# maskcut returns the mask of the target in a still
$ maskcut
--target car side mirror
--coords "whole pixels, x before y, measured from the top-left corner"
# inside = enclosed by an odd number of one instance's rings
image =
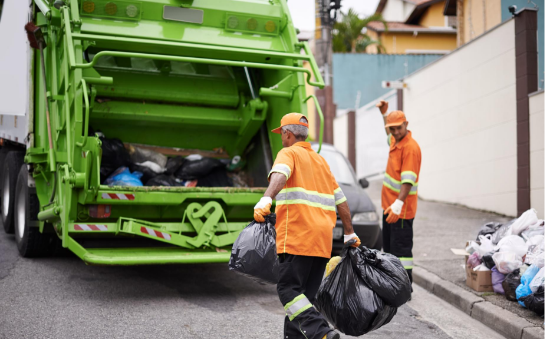
[[[360,186],[365,189],[369,187],[369,183],[366,178],[361,178],[359,181]]]

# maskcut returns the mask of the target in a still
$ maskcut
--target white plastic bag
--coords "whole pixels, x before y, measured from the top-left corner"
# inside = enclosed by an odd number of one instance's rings
[[[487,268],[484,264],[481,264],[479,265],[474,268],[473,267],[473,271],[489,271],[491,270]]]
[[[508,274],[519,268],[523,265],[521,257],[517,256],[514,252],[496,252],[492,257],[498,271],[504,274]]]
[[[529,286],[533,294],[534,294],[541,285],[542,287],[545,281],[544,272],[544,268],[541,268],[534,278],[532,280]]]
[[[543,235],[535,235],[526,241],[526,243],[528,247],[529,251],[531,246],[539,245],[539,244],[544,242],[545,238],[545,236]]]
[[[481,257],[488,254],[492,252],[494,252],[494,246],[491,240],[490,241],[491,235],[485,235],[487,236],[479,235],[479,240],[481,244],[478,250],[480,252],[481,256]]]
[[[163,173],[166,171],[166,168],[164,168],[157,164],[151,161],[146,161],[142,163],[136,163],[136,165],[149,168],[149,169],[158,174]]]
[[[545,254],[545,237],[542,235],[536,235],[527,241],[528,249],[525,259],[525,263],[531,265],[535,265],[540,268],[544,267],[545,263],[544,252]]]
[[[503,252],[510,252],[514,253],[521,258],[526,254],[528,250],[528,246],[524,240],[524,239],[517,235],[509,235],[500,240],[498,244],[495,248],[496,251]]]
[[[512,235],[518,235],[524,231],[530,227],[528,226],[535,224],[538,220],[537,213],[535,209],[531,208],[522,214],[512,225],[510,231]]]
[[[538,220],[537,222],[529,226],[529,228],[521,233],[521,236],[527,241],[531,238],[537,235],[544,235],[545,233],[544,231],[545,227],[545,221],[543,220]]]

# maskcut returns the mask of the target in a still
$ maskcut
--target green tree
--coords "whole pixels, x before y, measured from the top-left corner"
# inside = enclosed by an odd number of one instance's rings
[[[382,22],[387,30],[387,24],[380,14],[374,14],[364,18],[360,18],[354,9],[350,8],[347,13],[341,13],[341,20],[335,23],[333,31],[333,36],[332,43],[334,52],[345,53],[365,53],[367,47],[375,44],[379,53],[385,52],[385,48],[380,41],[372,39],[366,32],[362,33],[369,23],[375,21]]]

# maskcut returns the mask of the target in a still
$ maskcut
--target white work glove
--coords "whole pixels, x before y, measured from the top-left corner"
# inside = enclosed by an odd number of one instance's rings
[[[404,202],[398,199],[396,199],[394,203],[384,211],[385,216],[386,215],[388,214],[388,216],[386,220],[387,223],[392,224],[396,223],[399,220],[402,209]]]
[[[344,236],[344,244],[352,239],[356,239],[356,243],[351,246],[354,247],[359,247],[361,244],[361,242],[359,238],[355,233],[351,233],[353,234],[345,235]]]
[[[265,216],[271,214],[270,209],[272,205],[272,198],[270,197],[262,197],[259,202],[255,205],[254,210],[254,219],[258,222],[265,222],[264,217]]]

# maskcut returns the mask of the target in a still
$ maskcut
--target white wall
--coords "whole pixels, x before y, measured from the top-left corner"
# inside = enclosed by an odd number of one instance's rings
[[[404,12],[404,5],[402,1],[403,0],[389,0],[386,4],[382,12],[382,13],[384,20],[389,21],[405,21]]]
[[[420,144],[422,151],[422,166],[420,175],[419,194],[422,198],[461,204],[473,208],[487,210],[513,216],[517,214],[517,167],[515,57],[514,20],[509,20],[499,27],[407,77],[408,88],[404,90],[404,110],[407,114],[414,139]]]
[[[383,117],[375,106],[378,101],[385,100],[389,102],[389,111],[397,110],[397,91],[393,90],[382,96],[374,100],[357,110],[356,115],[356,156],[357,178],[361,178],[367,176],[383,172],[385,171],[389,154],[389,147],[387,143],[387,136],[384,127]]]
[[[543,219],[545,218],[544,183],[545,169],[544,162],[545,143],[544,136],[545,127],[544,114],[544,93],[542,90],[541,92],[531,95],[529,99],[530,109],[530,178],[531,200],[531,206],[537,210],[539,218]]]
[[[344,113],[346,114],[338,115],[334,120],[334,145],[344,156],[348,158],[348,114]]]
[[[412,13],[416,7],[415,5],[409,2],[405,2],[404,0],[403,5],[403,18],[401,21],[405,22],[409,17]]]

